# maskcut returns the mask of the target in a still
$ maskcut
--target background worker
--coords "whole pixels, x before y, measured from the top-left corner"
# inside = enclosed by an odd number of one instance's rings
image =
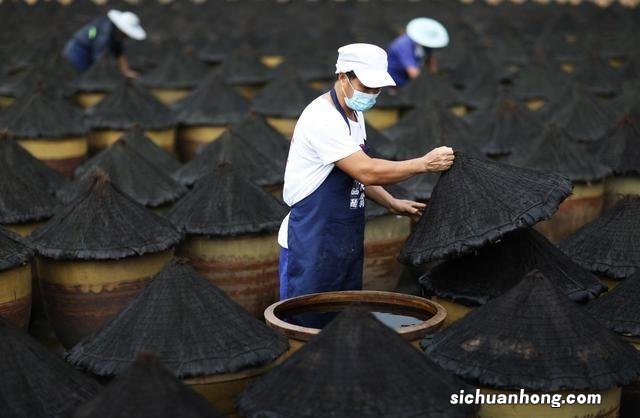
[[[426,67],[430,73],[436,73],[438,69],[436,57],[433,50],[437,48],[442,48],[448,45],[449,41],[448,33],[442,24],[433,19],[422,17],[411,20],[408,24],[405,33],[394,40],[387,49],[389,73],[395,82],[397,87],[401,87],[421,74],[422,68]]]
[[[127,77],[137,77],[137,73],[130,68],[124,53],[124,39],[129,38],[136,40],[145,40],[146,32],[141,26],[137,14],[127,11],[110,10],[107,15],[96,18],[78,30],[66,44],[63,54],[80,74],[90,68],[103,53],[109,52],[116,58],[120,71]]]

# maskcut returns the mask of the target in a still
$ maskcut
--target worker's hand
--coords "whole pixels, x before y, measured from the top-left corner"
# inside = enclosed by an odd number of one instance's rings
[[[129,69],[123,72],[123,73],[125,77],[133,79],[138,78],[139,74],[139,73],[133,70]]]
[[[389,208],[392,213],[399,215],[409,216],[415,220],[419,219],[422,215],[425,208],[426,208],[426,204],[409,200],[393,199]]]
[[[444,146],[434,149],[424,156],[422,159],[424,163],[424,172],[436,172],[445,171],[449,169],[453,163],[454,159],[454,153],[452,148]]]

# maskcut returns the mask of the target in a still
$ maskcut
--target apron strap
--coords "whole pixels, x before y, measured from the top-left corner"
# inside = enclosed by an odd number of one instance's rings
[[[333,87],[330,91],[330,95],[332,99],[334,105],[336,109],[341,115],[346,123],[349,130],[349,134],[351,134],[351,130],[348,118],[345,111],[344,110],[340,104],[335,90]]]

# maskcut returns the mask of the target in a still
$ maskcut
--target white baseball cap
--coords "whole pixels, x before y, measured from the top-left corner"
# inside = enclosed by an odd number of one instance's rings
[[[448,33],[444,26],[436,20],[424,17],[414,19],[409,22],[406,28],[406,32],[410,39],[422,46],[430,48],[439,48],[447,46],[449,42],[449,38]]]
[[[146,37],[146,31],[141,27],[139,18],[136,14],[128,11],[123,12],[113,9],[107,13],[108,18],[113,22],[116,27],[126,35],[135,40],[144,40]]]
[[[388,65],[386,52],[381,48],[375,45],[363,43],[356,43],[343,46],[338,49],[338,58],[336,64],[336,74],[353,71],[362,84],[370,88],[376,88],[396,85],[393,79],[387,72]]]

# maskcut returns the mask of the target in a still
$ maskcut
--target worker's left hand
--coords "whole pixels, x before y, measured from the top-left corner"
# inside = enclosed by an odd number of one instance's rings
[[[392,213],[400,215],[409,216],[417,220],[422,216],[423,212],[426,207],[426,204],[409,200],[395,199],[391,202],[390,208],[389,208]]]
[[[139,74],[139,73],[133,70],[130,69],[125,72],[124,71],[124,76],[128,78],[133,79],[138,78]]]

